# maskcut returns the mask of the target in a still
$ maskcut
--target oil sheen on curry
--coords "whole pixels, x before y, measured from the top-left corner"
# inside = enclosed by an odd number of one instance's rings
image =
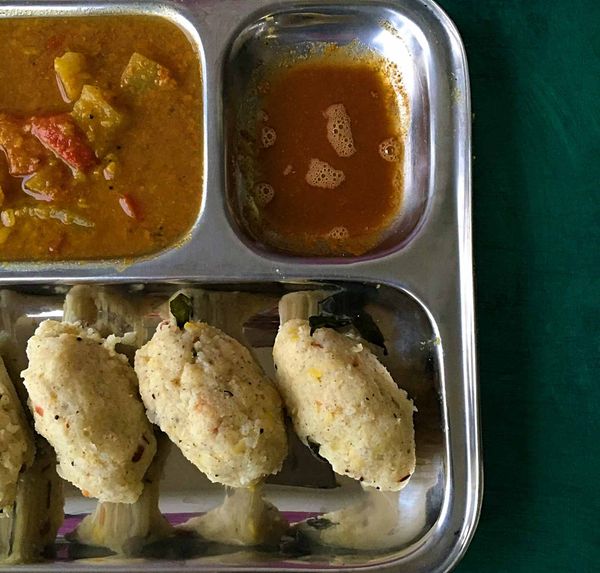
[[[389,79],[387,71],[379,60],[317,56],[278,67],[256,86],[260,104],[255,123],[255,132],[247,140],[256,143],[252,166],[245,173],[247,181],[251,181],[243,206],[244,222],[254,237],[275,249],[299,255],[352,256],[361,255],[379,244],[398,213],[402,197],[403,138],[398,112],[398,95]]]
[[[0,20],[0,242],[0,261],[73,260],[134,257],[154,253],[181,240],[193,225],[200,207],[202,188],[202,111],[199,57],[183,32],[175,24],[161,18],[141,16],[98,16],[85,18]]]

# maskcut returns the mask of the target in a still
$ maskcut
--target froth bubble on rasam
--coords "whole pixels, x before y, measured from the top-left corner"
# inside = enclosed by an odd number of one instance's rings
[[[269,203],[273,200],[275,193],[274,188],[268,183],[263,182],[259,183],[254,187],[253,192],[256,203],[261,206],[267,205]]]
[[[356,151],[351,126],[351,121],[344,105],[340,103],[329,106],[323,114],[327,119],[327,136],[328,140],[339,157],[351,157]]]
[[[261,133],[261,142],[263,147],[266,148],[272,147],[275,143],[277,138],[276,130],[271,127],[263,126]]]
[[[379,148],[379,153],[382,158],[387,161],[392,162],[396,162],[400,160],[402,149],[400,142],[394,138],[388,138],[380,143]]]
[[[311,158],[305,178],[306,182],[313,187],[328,189],[336,189],[345,179],[344,171],[336,169],[326,162],[315,158]]]

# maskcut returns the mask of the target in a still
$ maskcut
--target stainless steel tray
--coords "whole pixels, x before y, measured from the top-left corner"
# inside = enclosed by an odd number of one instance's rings
[[[21,293],[24,312],[36,320],[48,312],[60,316],[60,286],[79,283],[122,283],[122,288],[145,297],[166,297],[181,283],[227,291],[240,290],[263,299],[267,315],[281,293],[312,285],[381,285],[372,306],[393,345],[387,365],[395,376],[402,376],[420,411],[416,418],[418,470],[401,497],[408,527],[403,544],[393,551],[342,552],[328,551],[298,558],[250,551],[222,553],[185,560],[66,562],[19,567],[15,570],[88,570],[100,567],[115,570],[261,570],[267,568],[329,570],[371,569],[413,571],[448,571],[464,553],[477,524],[482,486],[475,361],[471,240],[470,119],[469,85],[464,50],[456,29],[439,7],[429,0],[337,1],[184,0],[169,2],[13,2],[0,5],[0,17],[156,13],[181,25],[197,48],[203,75],[204,129],[205,146],[203,204],[197,221],[184,245],[126,265],[114,261],[55,264],[5,264],[0,270],[2,286]],[[229,199],[225,165],[230,139],[227,121],[244,91],[245,73],[260,58],[268,57],[268,46],[260,39],[265,34],[279,46],[295,45],[316,34],[324,41],[346,43],[356,38],[395,62],[403,76],[411,112],[407,134],[406,199],[402,232],[380,252],[357,259],[304,259],[273,254],[257,247],[238,229]],[[171,460],[163,486],[163,512],[182,512],[191,497],[196,509],[216,504],[216,490],[178,459]],[[348,504],[357,497],[353,488],[326,490],[269,486],[269,494],[284,511],[318,512]],[[75,497],[68,501],[67,512],[90,509]],[[268,368],[268,346],[254,350]],[[256,346],[249,333],[246,343]]]

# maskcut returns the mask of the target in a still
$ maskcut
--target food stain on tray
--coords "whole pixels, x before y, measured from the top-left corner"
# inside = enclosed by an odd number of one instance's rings
[[[162,18],[146,16],[104,16],[92,18],[44,18],[0,20],[0,150],[0,261],[73,260],[134,257],[154,253],[181,240],[193,225],[200,209],[202,189],[202,121],[201,76],[198,54],[183,32],[174,24]]]
[[[253,97],[243,104],[238,125],[236,153],[231,164],[243,222],[252,237],[274,249],[298,255],[355,256],[363,254],[380,244],[397,218],[402,206],[403,184],[405,99],[396,67],[373,53],[329,46],[309,56],[283,58],[279,63],[257,71]]]

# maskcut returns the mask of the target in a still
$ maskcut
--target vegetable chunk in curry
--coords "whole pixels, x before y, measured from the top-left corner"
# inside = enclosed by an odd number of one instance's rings
[[[150,16],[96,16],[84,18],[38,18],[0,21],[0,245],[0,261],[36,261],[128,258],[154,253],[183,239],[198,215],[202,191],[202,93],[199,57],[191,43],[176,25],[164,19]]]

